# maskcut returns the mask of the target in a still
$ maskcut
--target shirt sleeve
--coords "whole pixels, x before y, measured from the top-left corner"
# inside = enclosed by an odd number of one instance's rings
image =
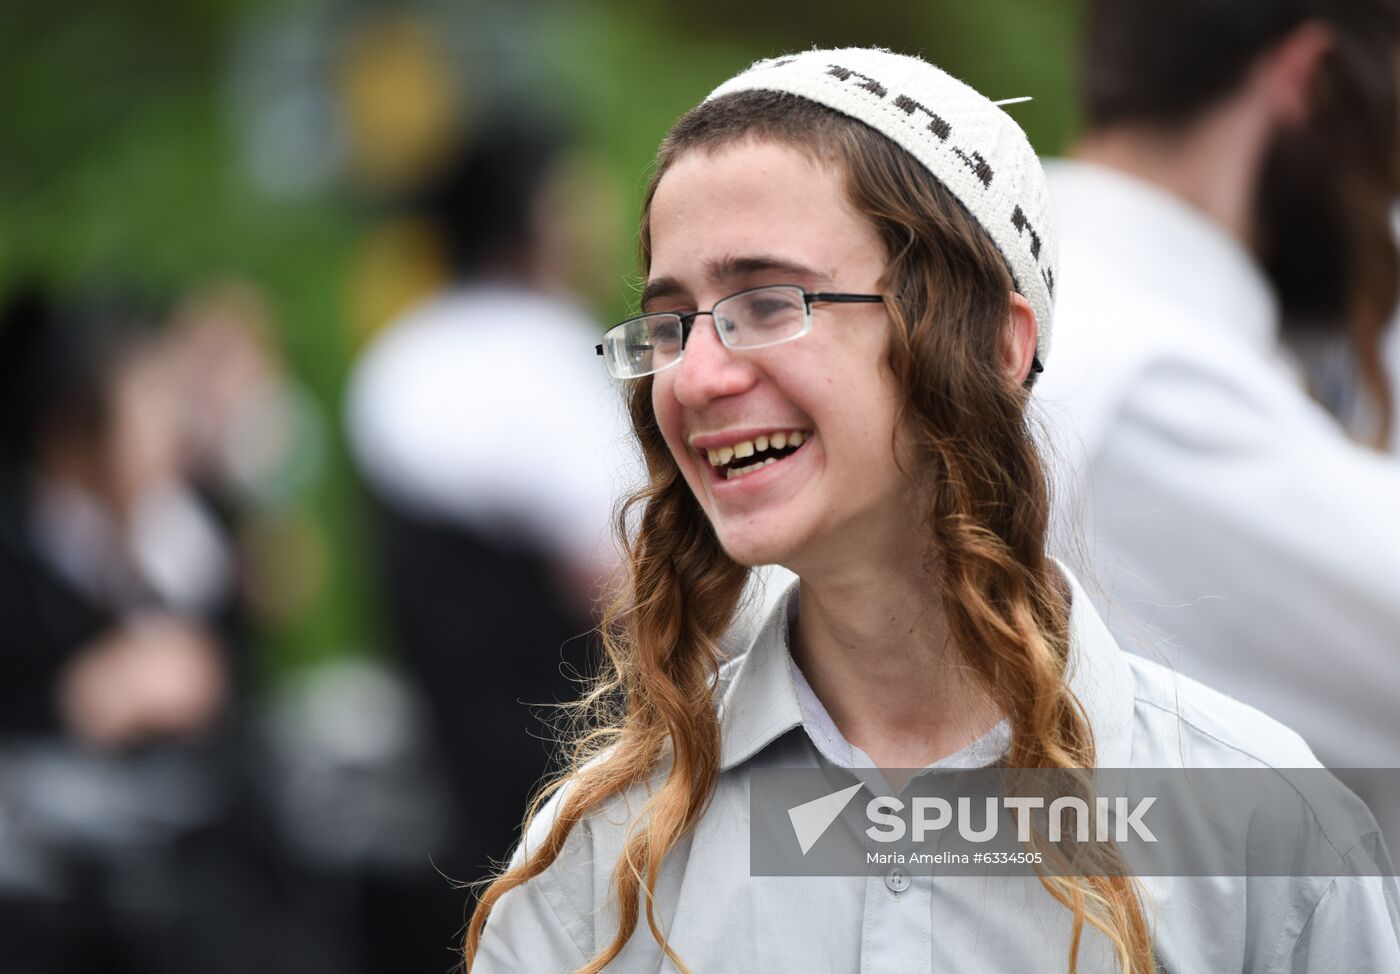
[[[587,820],[576,825],[566,840],[558,858],[539,875],[502,896],[489,915],[469,974],[509,974],[526,971],[544,974],[566,974],[583,966],[596,952],[593,941],[593,882],[591,828]],[[513,868],[524,860],[528,850],[537,847],[550,832],[560,803],[569,790],[567,785],[552,796],[532,822],[525,839],[514,851],[509,864]]]
[[[511,891],[499,900],[486,923],[477,953],[470,968],[470,974],[512,974],[527,971],[543,974],[567,974],[583,966],[589,958],[572,938],[546,893],[543,875]]]
[[[1334,971],[1340,974],[1381,974],[1400,970],[1400,905],[1394,877],[1337,877],[1326,889],[1295,941],[1283,945],[1280,963],[1269,969],[1290,974],[1321,974]]]

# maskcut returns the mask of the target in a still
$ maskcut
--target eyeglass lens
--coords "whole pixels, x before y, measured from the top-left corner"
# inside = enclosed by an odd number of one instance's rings
[[[801,334],[805,326],[806,308],[802,288],[793,286],[773,286],[739,293],[718,301],[712,311],[716,328],[723,342],[730,347],[758,347],[783,341]],[[605,345],[610,368],[619,377],[641,376],[665,368],[681,356],[684,330],[681,315],[663,313],[643,316],[626,322],[606,338]]]

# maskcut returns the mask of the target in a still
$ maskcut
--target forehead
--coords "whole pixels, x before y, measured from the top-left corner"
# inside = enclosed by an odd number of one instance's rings
[[[838,166],[792,147],[773,142],[748,140],[709,149],[692,149],[674,160],[659,182],[649,212],[651,255],[649,282],[665,279],[679,281],[689,289],[720,282],[717,277],[742,277],[744,272],[761,273],[765,264],[792,269],[804,268],[822,280],[837,281],[855,261],[883,253],[872,223],[853,208],[845,190],[845,176]],[[785,283],[806,283],[789,277]]]

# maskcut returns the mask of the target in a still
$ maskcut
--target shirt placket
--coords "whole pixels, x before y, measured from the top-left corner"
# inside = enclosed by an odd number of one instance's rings
[[[914,874],[907,865],[895,864],[881,867],[866,879],[865,906],[862,925],[861,974],[932,974],[932,908],[933,882],[931,877]]]

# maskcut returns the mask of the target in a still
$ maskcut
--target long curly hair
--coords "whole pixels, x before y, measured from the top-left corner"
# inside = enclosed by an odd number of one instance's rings
[[[875,226],[889,258],[881,285],[892,326],[887,362],[903,397],[893,445],[902,471],[919,487],[931,598],[940,598],[956,647],[1013,729],[1008,766],[1038,769],[1093,768],[1095,756],[1091,727],[1067,683],[1069,603],[1045,550],[1050,508],[1047,487],[1027,415],[1028,388],[1007,381],[1000,355],[1015,282],[993,242],[950,192],[912,157],[870,127],[807,100],[777,93],[744,91],[701,104],[680,119],[662,144],[641,219],[641,264],[650,267],[649,213],[658,183],[681,154],[718,150],[746,139],[777,142],[840,168],[851,203]],[[720,725],[715,702],[722,636],[733,621],[749,572],[726,555],[664,441],[652,408],[650,379],[631,383],[629,412],[645,458],[649,482],[623,503],[617,520],[630,564],[630,584],[605,615],[602,630],[608,664],[578,708],[588,716],[576,739],[570,770],[550,783],[531,805],[526,828],[548,798],[565,786],[546,837],[486,887],[468,927],[465,950],[469,968],[491,909],[504,895],[554,864],[573,828],[611,797],[655,780],[633,822],[611,881],[621,920],[614,938],[579,970],[596,974],[617,957],[643,919],[668,959],[686,969],[665,938],[652,898],[663,858],[703,816],[719,779]],[[1110,869],[1079,876],[1041,876],[1041,882],[1073,915],[1068,970],[1074,972],[1086,921],[1111,940],[1125,974],[1153,971],[1150,936],[1136,886]]]

